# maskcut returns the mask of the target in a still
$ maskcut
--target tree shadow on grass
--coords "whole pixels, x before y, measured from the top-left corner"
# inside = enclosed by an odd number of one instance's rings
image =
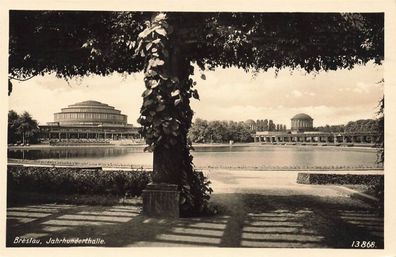
[[[192,218],[168,219],[149,218],[140,213],[140,205],[96,206],[57,205],[45,204],[32,206],[14,207],[8,209],[7,242],[7,247],[35,246],[48,247],[83,246],[102,246],[121,247],[144,246],[170,246],[255,247],[308,248],[351,248],[352,241],[376,241],[376,248],[383,248],[383,217],[375,209],[360,202],[345,201],[341,199],[304,195],[277,196],[273,195],[233,193],[234,194],[215,194],[212,199],[213,203],[219,206],[220,214],[215,216]],[[99,238],[104,240],[105,245],[67,243],[63,244],[45,244],[49,239],[78,238],[88,238],[94,239]],[[14,244],[15,237],[33,237],[41,240],[41,245]]]
[[[351,248],[352,241],[374,241],[377,249],[383,247],[383,216],[379,210],[361,202],[341,197],[325,197],[309,195],[291,195],[285,196],[239,193],[241,194],[223,194],[215,195],[213,202],[222,208],[220,213],[226,213],[231,217],[223,236],[224,242],[227,246],[244,247],[277,247],[298,248],[302,247],[317,248]]]

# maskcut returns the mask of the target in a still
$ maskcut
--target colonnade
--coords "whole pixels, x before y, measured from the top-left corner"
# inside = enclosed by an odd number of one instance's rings
[[[132,133],[124,132],[113,132],[115,133],[99,132],[94,133],[92,132],[48,132],[43,134],[42,133],[41,138],[45,140],[53,140],[66,141],[71,140],[69,141],[83,140],[81,141],[88,140],[114,140],[129,139],[133,139],[140,138],[140,135]]]
[[[254,139],[255,142],[276,143],[326,143],[361,143],[374,144],[378,139],[378,134],[377,136],[370,134],[361,134],[357,135],[345,134],[338,134],[320,135],[298,134],[284,134],[280,135],[255,135]]]

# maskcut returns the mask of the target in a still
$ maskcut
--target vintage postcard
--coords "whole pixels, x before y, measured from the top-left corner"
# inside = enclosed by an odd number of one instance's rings
[[[394,38],[395,3],[391,1],[348,3],[341,7],[337,1],[266,3],[237,1],[233,3],[188,2],[185,6],[149,1],[145,4],[92,2],[81,4],[66,2],[40,2],[36,5],[4,1],[1,16],[2,42],[2,132],[2,171],[2,256],[82,254],[103,255],[111,253],[156,255],[161,254],[186,255],[186,247],[193,248],[192,255],[220,253],[225,256],[244,254],[261,256],[293,254],[391,256],[395,255],[393,213],[394,178],[392,117],[394,113]]]

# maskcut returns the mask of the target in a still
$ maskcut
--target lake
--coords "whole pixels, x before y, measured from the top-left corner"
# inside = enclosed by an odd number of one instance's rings
[[[233,146],[195,146],[195,151],[192,152],[194,159],[194,163],[197,168],[241,168],[274,169],[286,168],[291,169],[340,168],[349,168],[353,169],[362,168],[378,168],[376,161],[377,150],[372,148],[339,147],[329,146],[267,145],[237,145]],[[143,152],[143,147],[121,147],[110,146],[108,147],[88,147],[48,147],[40,149],[32,149],[8,150],[8,158],[46,161],[51,162],[51,161],[81,164],[101,164],[105,166],[117,165],[139,167],[152,167],[152,153]]]

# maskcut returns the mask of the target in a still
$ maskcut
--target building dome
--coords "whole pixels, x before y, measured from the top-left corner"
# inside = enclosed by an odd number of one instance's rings
[[[116,127],[123,126],[127,126],[127,115],[121,114],[121,111],[116,109],[113,107],[103,103],[96,101],[88,100],[90,101],[86,101],[80,102],[70,105],[66,108],[62,108],[60,112],[54,114],[54,122],[59,124],[61,126],[112,126]]]
[[[248,126],[250,130],[255,130],[256,128],[256,122],[254,120],[250,119],[249,119],[245,121],[246,126]]]
[[[313,119],[308,115],[304,113],[300,113],[298,114],[297,114],[291,118],[291,130],[298,131],[302,132],[307,131],[313,130]]]
[[[290,119],[293,120],[298,120],[296,119],[301,120],[313,120],[310,116],[304,113],[298,113],[300,114],[296,114],[293,118]]]

